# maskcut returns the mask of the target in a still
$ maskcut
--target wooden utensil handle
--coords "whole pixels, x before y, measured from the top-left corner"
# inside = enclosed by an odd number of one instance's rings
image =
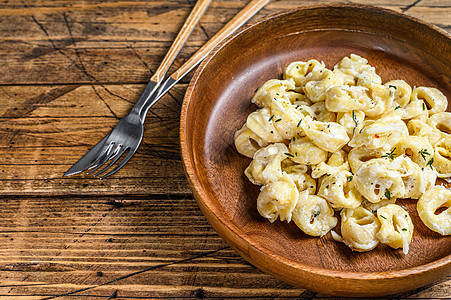
[[[271,0],[253,0],[234,17],[219,31],[206,43],[176,71],[171,75],[171,79],[178,80],[191,70],[195,64],[205,56],[222,40],[229,35],[265,5]]]
[[[160,65],[150,80],[154,82],[161,82],[164,76],[170,67],[182,48],[193,30],[201,18],[208,7],[212,0],[198,0],[196,4],[191,12],[173,43],[167,53]]]

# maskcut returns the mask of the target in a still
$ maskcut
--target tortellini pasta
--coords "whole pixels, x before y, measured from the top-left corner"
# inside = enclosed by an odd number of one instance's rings
[[[263,187],[257,201],[257,208],[260,214],[265,217],[271,222],[273,222],[279,217],[281,221],[290,221],[292,217],[292,213],[296,205],[299,193],[295,184],[291,177],[286,174],[284,174],[278,181],[272,182],[264,186]]]
[[[451,191],[441,186],[435,186],[427,191],[423,196],[419,199],[417,207],[418,213],[421,219],[428,228],[443,235],[451,235]],[[445,210],[440,211],[441,207]]]
[[[428,228],[443,235],[451,235],[451,191],[436,184],[437,178],[451,178],[451,113],[446,112],[448,102],[443,93],[432,87],[411,87],[405,80],[395,79],[384,82],[365,58],[352,54],[340,61],[330,70],[319,60],[296,61],[288,65],[284,71],[282,79],[270,79],[256,90],[252,100],[259,108],[248,116],[246,122],[235,134],[234,141],[237,152],[252,159],[244,173],[253,184],[262,186],[257,201],[257,209],[260,215],[272,222],[293,220],[297,227],[306,234],[319,237],[331,232],[334,239],[359,252],[373,250],[380,242],[407,254],[413,235],[413,223],[408,211],[396,203],[398,198],[418,201],[417,208],[420,218]],[[332,230],[340,222],[341,236]]]
[[[367,200],[373,203],[376,203],[386,198],[401,198],[405,192],[405,188],[401,177],[401,173],[395,168],[392,165],[388,159],[384,158],[375,158],[363,163],[354,176],[356,188]],[[403,158],[400,157],[396,159]]]
[[[311,117],[307,116],[303,120],[301,127],[309,139],[320,148],[326,151],[335,152],[341,149],[349,140],[345,128],[339,124],[334,122],[328,122],[314,121]]]
[[[448,103],[446,98],[441,91],[435,88],[427,87],[417,87],[412,91],[411,100],[412,101],[418,100],[423,101],[430,115],[442,112],[446,110]]]
[[[337,225],[337,219],[334,215],[334,211],[329,204],[324,198],[314,195],[312,195],[307,192],[301,192],[295,208],[293,211],[293,220],[298,227],[307,234],[314,236],[323,236],[333,228]]]
[[[268,146],[257,151],[254,155],[254,159],[245,171],[245,174],[249,179],[252,183],[259,185],[265,185],[271,182],[277,181],[278,179],[282,177],[282,160],[285,159],[285,154],[288,150],[285,144],[280,143],[276,143]]]
[[[407,254],[409,249],[409,245],[412,239],[413,231],[413,223],[408,213],[401,206],[394,204],[389,204],[383,207],[382,207],[377,210],[377,216],[381,224],[381,227],[376,236],[380,242],[386,244],[395,249],[402,247],[404,254]]]
[[[267,145],[267,142],[261,138],[252,131],[247,128],[245,123],[242,128],[235,133],[234,142],[235,140],[235,146],[237,150],[240,154],[244,155],[252,159],[256,151]]]
[[[327,160],[328,156],[328,152],[320,148],[313,143],[309,138],[303,137],[304,138],[293,139],[289,144],[289,150],[292,155],[295,155],[291,158],[294,162],[305,165],[318,164]]]
[[[354,209],[344,209],[341,213],[341,229],[343,241],[347,246],[356,251],[362,252],[371,250],[375,248],[379,242],[377,238],[377,234],[380,228],[380,222],[373,213],[360,206]]]

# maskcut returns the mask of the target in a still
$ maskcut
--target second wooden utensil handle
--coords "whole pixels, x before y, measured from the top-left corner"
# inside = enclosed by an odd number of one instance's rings
[[[176,71],[171,75],[171,79],[178,80],[191,70],[195,64],[211,51],[219,42],[229,35],[240,26],[254,14],[271,0],[253,0],[234,17],[219,31],[192,56]]]
[[[194,28],[197,24],[208,7],[212,0],[198,0],[198,1],[191,12],[180,31],[167,53],[160,65],[150,80],[154,82],[161,82],[161,81],[185,43]]]

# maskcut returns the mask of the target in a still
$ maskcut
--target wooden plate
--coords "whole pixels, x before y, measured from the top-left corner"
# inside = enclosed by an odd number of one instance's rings
[[[380,244],[375,250],[364,253],[353,252],[343,244],[335,242],[329,233],[321,238],[306,236],[295,224],[277,221],[271,224],[257,213],[256,204],[259,187],[252,185],[243,173],[250,161],[235,150],[233,137],[235,131],[241,127],[249,113],[258,108],[249,101],[256,89],[270,78],[281,78],[282,71],[292,61],[314,58],[325,63],[329,69],[343,57],[355,53],[368,59],[384,82],[393,79],[404,79],[412,86],[430,86],[438,88],[451,100],[451,36],[445,32],[421,21],[389,10],[357,5],[328,5],[301,8],[272,15],[248,27],[220,44],[206,59],[197,70],[186,93],[181,116],[181,147],[184,166],[193,192],[201,209],[214,228],[241,256],[260,269],[285,281],[314,291],[343,296],[378,296],[403,292],[428,284],[451,273],[451,236],[444,237],[426,228],[417,215],[415,201],[399,201],[408,208],[415,225],[414,238],[408,255]]]

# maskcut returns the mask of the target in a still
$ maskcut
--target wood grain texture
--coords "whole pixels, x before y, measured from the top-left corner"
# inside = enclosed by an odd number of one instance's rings
[[[144,143],[133,158],[120,172],[103,181],[84,175],[63,178],[62,173],[108,132],[131,107],[162,60],[194,5],[195,0],[147,1],[101,1],[38,0],[34,1],[0,1],[0,298],[29,299],[62,298],[80,299],[137,298],[193,298],[330,299],[334,297],[294,287],[260,271],[245,261],[218,236],[201,212],[191,194],[181,163],[179,139],[179,118],[182,100],[191,76],[187,76],[156,104],[149,113],[145,127]],[[214,0],[182,50],[170,72],[180,66],[241,9],[249,1],[227,0]],[[435,0],[367,0],[347,2],[377,5],[418,17],[451,32],[450,2]],[[426,287],[390,298],[447,299],[451,292],[451,275]],[[270,2],[252,21],[272,13],[301,6],[336,1],[282,0]]]

